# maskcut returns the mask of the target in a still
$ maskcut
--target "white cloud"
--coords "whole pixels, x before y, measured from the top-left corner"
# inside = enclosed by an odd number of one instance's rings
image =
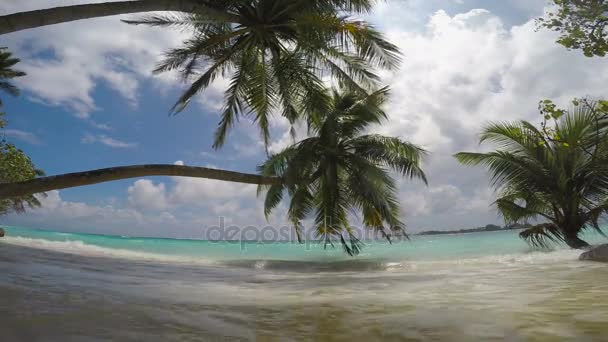
[[[124,209],[116,208],[110,205],[104,206],[96,206],[81,202],[64,201],[61,197],[58,190],[48,191],[46,197],[37,195],[41,203],[41,208],[31,209],[31,216],[46,218],[59,218],[67,220],[79,220],[83,219],[100,220],[108,219],[112,221],[117,220],[131,222],[143,222],[143,216],[135,210],[129,209]]]
[[[88,133],[84,133],[86,134],[81,138],[81,142],[85,144],[89,144],[98,143],[114,148],[134,148],[138,146],[138,144],[133,142],[127,142],[115,139],[111,137],[104,135],[93,135]]]
[[[42,207],[29,209],[26,215],[10,215],[4,218],[6,222],[16,224],[25,224],[33,226],[69,231],[84,231],[97,233],[133,236],[168,236],[180,238],[201,238],[201,231],[200,226],[193,225],[191,221],[184,222],[168,211],[148,212],[144,215],[137,208],[126,208],[111,200],[109,204],[102,204],[98,205],[71,201],[63,199],[59,191],[48,191],[46,197],[38,195]],[[166,229],[172,227],[177,229]]]
[[[430,182],[428,188],[417,182],[406,180],[400,182],[400,198],[407,223],[414,231],[422,228],[449,228],[482,225],[499,221],[496,211],[490,205],[493,199],[485,171],[480,168],[469,168],[459,165],[452,156],[456,152],[467,150],[480,150],[477,137],[483,125],[489,121],[525,119],[537,124],[540,118],[536,110],[539,99],[550,98],[565,106],[573,98],[587,95],[599,97],[605,94],[604,86],[608,80],[608,66],[604,60],[584,58],[578,51],[569,51],[555,43],[555,34],[547,31],[536,31],[533,20],[508,29],[502,19],[483,9],[476,9],[451,16],[444,11],[436,11],[420,31],[404,29],[398,22],[391,22],[385,30],[390,40],[398,45],[405,55],[401,68],[397,71],[383,73],[384,84],[390,85],[393,95],[386,108],[389,120],[381,126],[373,127],[372,131],[401,138],[421,145],[432,153],[423,164]],[[270,150],[275,152],[291,143],[287,131],[271,143]],[[389,12],[395,7],[389,3],[382,6]]]
[[[171,177],[174,184],[171,191],[168,195],[168,201],[177,205],[190,204],[194,205],[198,204],[202,205],[217,204],[217,202],[224,202],[231,199],[236,199],[248,201],[252,201],[256,199],[257,185],[242,184],[206,179],[183,177]],[[184,161],[176,161],[175,165],[184,165]],[[215,168],[211,164],[205,167]]]
[[[6,129],[2,132],[8,137],[23,141],[29,143],[29,144],[38,145],[42,143],[39,137],[33,133],[16,129]]]
[[[137,107],[139,91],[142,83],[150,84],[163,95],[176,90],[181,91],[187,86],[181,83],[175,72],[169,72],[158,75],[152,75],[152,71],[168,49],[181,46],[182,41],[192,34],[174,29],[127,25],[121,19],[137,17],[137,14],[108,17],[96,18],[54,25],[12,33],[4,36],[5,42],[22,61],[18,67],[28,74],[16,81],[22,89],[29,91],[33,100],[52,106],[65,106],[73,110],[76,117],[89,118],[92,112],[101,110],[103,106],[95,101],[92,94],[101,83],[115,91],[133,107]],[[214,81],[203,94],[196,97],[196,102],[203,108],[219,115],[223,103],[224,93],[229,81],[223,77]],[[39,0],[11,0],[2,7],[8,13],[37,9],[41,7]],[[72,4],[103,2],[83,0],[63,1],[47,0],[42,7],[47,8]],[[167,111],[177,98],[168,100]]]
[[[276,125],[280,128],[282,127],[284,131],[282,135],[277,140],[270,142],[268,149],[270,153],[276,153],[280,152],[287,147],[299,141],[308,137],[307,126],[304,124],[298,124],[294,125],[295,136],[292,134],[291,129],[286,119],[282,119],[282,125]]]
[[[555,33],[536,30],[532,20],[514,28],[506,25],[513,18],[497,17],[492,11],[477,9],[453,15],[437,10],[430,18],[416,10],[421,6],[452,6],[455,2],[413,0],[381,3],[373,18],[405,54],[401,70],[383,74],[384,83],[391,86],[394,94],[387,108],[390,121],[372,131],[403,138],[422,145],[433,153],[424,163],[430,182],[429,188],[406,180],[401,182],[400,196],[407,222],[411,228],[449,228],[481,225],[497,221],[496,212],[488,207],[493,200],[483,169],[461,167],[451,155],[462,150],[478,150],[477,134],[486,121],[527,119],[538,123],[537,102],[548,97],[564,105],[573,97],[603,95],[608,78],[608,66],[603,58],[588,59],[577,51],[570,52],[555,43]],[[6,36],[9,45],[16,48],[29,75],[21,85],[39,99],[51,104],[69,106],[85,117],[101,106],[90,96],[100,79],[129,102],[135,104],[141,80],[149,80],[151,70],[165,48],[178,45],[184,35],[175,32],[120,24],[117,18],[106,18],[54,26]],[[199,224],[216,220],[218,215],[230,216],[230,221],[246,223],[262,221],[262,200],[255,197],[255,187],[200,179],[171,178],[167,183],[134,183],[131,205],[161,209],[165,218]],[[262,150],[258,143],[259,134],[255,127],[241,123],[239,134],[229,135],[241,155],[250,155]],[[219,111],[225,80],[221,80],[206,93],[198,96],[197,102]],[[273,119],[273,129],[280,131],[268,149],[275,153],[292,142],[281,119]],[[541,12],[544,0],[517,0],[509,2],[513,9],[525,10],[529,18]],[[111,145],[132,144],[101,135],[88,135],[84,140]],[[169,74],[150,82],[164,90],[176,84]],[[22,6],[36,7],[37,1],[8,1],[9,10]],[[61,203],[60,207],[78,206],[81,213],[91,209],[85,205]],[[188,214],[177,212],[187,207],[197,208]],[[136,200],[135,189],[146,194]],[[298,137],[303,138],[306,132],[299,132]],[[458,9],[471,3],[466,1]]]
[[[380,130],[389,134],[408,137],[436,151],[448,145],[459,149],[452,143],[461,141],[462,129],[474,134],[466,134],[472,138],[485,121],[507,119],[536,119],[535,107],[539,100],[549,97],[563,102],[572,97],[588,94],[601,96],[603,83],[608,79],[607,67],[603,61],[585,58],[554,43],[555,35],[545,31],[536,32],[533,21],[507,31],[500,19],[485,10],[473,10],[451,17],[442,11],[437,12],[430,20],[425,33],[410,33],[393,29],[388,32],[391,40],[397,43],[405,54],[404,63],[399,71],[384,75],[385,84],[391,85],[394,95],[388,108],[390,119]]]
[[[136,208],[144,210],[162,210],[167,208],[167,204],[165,190],[165,186],[163,183],[155,184],[151,181],[146,179],[141,179],[134,182],[134,184],[128,188],[128,200]]]
[[[113,130],[113,128],[107,124],[101,123],[99,123],[93,120],[89,120],[90,125],[95,128],[100,130],[109,131]]]
[[[210,228],[223,222],[225,228],[235,226],[242,229],[246,227],[255,227],[259,231],[266,226],[292,231],[286,220],[286,208],[284,204],[279,205],[268,221],[263,215],[263,200],[255,200],[255,186],[247,186],[219,181],[197,182],[197,179],[172,177],[166,184],[161,182],[157,183],[144,179],[137,180],[125,190],[128,194],[128,206],[115,199],[110,199],[102,204],[92,204],[64,200],[58,191],[49,191],[46,197],[39,197],[43,207],[29,210],[25,215],[10,215],[4,219],[7,224],[24,224],[70,231],[81,231],[132,236],[163,236],[183,238],[211,238],[207,234]],[[195,187],[195,192],[187,192],[185,185]],[[238,234],[230,238],[238,238]]]
[[[400,137],[422,145],[433,153],[424,164],[431,184],[428,188],[403,181],[401,198],[411,226],[449,228],[454,226],[479,225],[497,221],[496,212],[489,207],[493,196],[488,188],[487,176],[482,169],[462,167],[451,157],[454,153],[465,150],[479,150],[477,136],[483,125],[489,121],[526,119],[536,123],[540,118],[536,110],[538,101],[548,97],[565,106],[572,97],[604,95],[604,86],[608,80],[608,66],[603,60],[584,58],[581,53],[568,51],[555,42],[555,33],[536,30],[532,20],[520,26],[506,28],[502,20],[486,10],[472,10],[452,16],[439,10],[429,20],[424,31],[411,33],[396,27],[388,27],[388,36],[403,50],[405,57],[401,70],[384,74],[384,83],[391,86],[394,94],[387,108],[389,122],[373,129],[381,133]]]
[[[24,58],[19,67],[29,75],[16,80],[16,83],[23,89],[32,93],[36,100],[41,103],[55,106],[62,105],[66,105],[75,111],[74,116],[81,118],[88,118],[90,112],[99,109],[90,94],[95,86],[94,80],[87,76],[84,65],[68,66],[63,62],[44,60],[32,60]]]
[[[224,96],[225,90],[230,86],[229,80],[224,77],[219,77],[202,93],[194,100],[204,108],[208,109],[212,115],[220,115],[224,105]]]
[[[5,36],[5,43],[22,60],[19,67],[29,75],[16,81],[20,87],[29,92],[39,101],[49,105],[70,107],[76,117],[85,118],[102,106],[93,99],[92,94],[100,81],[118,93],[132,106],[136,106],[138,93],[142,80],[155,79],[154,85],[162,90],[168,86],[172,88],[178,83],[172,74],[152,76],[151,72],[163,53],[167,48],[176,46],[187,34],[174,30],[132,26],[122,23],[119,19],[133,16],[116,16],[78,21],[17,32]],[[40,7],[40,1],[28,0],[26,1],[10,1],[5,7],[10,13]],[[52,7],[56,5],[65,5],[64,2],[45,1],[44,7]],[[70,3],[89,3],[90,1],[70,1]]]

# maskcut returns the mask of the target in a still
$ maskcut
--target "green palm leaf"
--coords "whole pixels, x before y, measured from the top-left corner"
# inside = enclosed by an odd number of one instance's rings
[[[0,48],[0,90],[13,96],[19,96],[19,89],[14,85],[10,82],[13,78],[22,77],[26,75],[24,72],[11,68],[16,65],[20,60],[16,58],[14,58],[7,48]],[[2,105],[2,102],[0,98],[0,105]]]
[[[280,188],[287,192],[290,198],[288,216],[298,234],[302,221],[308,217],[313,218],[315,234],[327,246],[334,246],[334,242],[339,242],[347,254],[354,255],[359,253],[363,245],[349,221],[349,213],[360,214],[365,227],[380,232],[383,237],[389,240],[394,233],[403,234],[403,224],[400,214],[395,181],[389,171],[394,171],[406,177],[423,179],[426,183],[426,178],[419,164],[426,153],[422,148],[396,138],[362,134],[369,125],[381,122],[387,116],[381,108],[388,94],[388,89],[383,88],[366,95],[356,92],[327,91],[321,106],[313,107],[313,113],[308,113],[310,137],[301,141],[270,157],[258,168],[262,175],[282,177],[283,183],[275,188],[266,188],[266,208],[269,212],[278,205]]]
[[[364,21],[352,19],[351,15],[369,11],[375,2],[370,0],[256,0],[252,1],[234,0],[226,1],[204,0],[202,13],[187,14],[152,15],[125,21],[130,24],[175,28],[192,32],[192,37],[184,41],[182,46],[169,50],[154,72],[178,71],[189,86],[170,111],[175,114],[185,109],[195,95],[205,91],[214,80],[221,76],[230,79],[221,120],[215,135],[214,148],[221,148],[228,133],[240,115],[250,114],[258,126],[265,144],[269,142],[269,115],[274,112],[280,113],[292,123],[306,115],[313,114],[326,99],[323,94],[323,78],[329,75],[346,87],[365,94],[375,89],[379,79],[375,69],[381,68],[392,69],[399,64],[399,52],[396,46],[388,42],[379,31]]]
[[[8,183],[26,181],[44,175],[43,171],[35,167],[32,161],[25,153],[3,139],[0,143],[0,183]],[[12,68],[21,60],[13,57],[7,48],[0,48],[0,90],[5,92],[13,96],[19,95],[19,89],[10,82],[15,78],[25,76],[24,72]],[[39,200],[40,196],[46,196],[43,192],[37,196],[31,195],[22,196],[8,199],[0,200],[0,215],[15,212],[19,213],[23,212],[28,208],[39,207],[41,204]],[[4,120],[4,113],[0,111],[0,128],[4,128],[6,124],[6,120]],[[3,104],[0,98],[0,106]]]
[[[462,152],[455,155],[456,159],[464,165],[481,165],[488,169],[491,182],[499,194],[495,204],[506,221],[512,223],[539,220],[548,222],[523,231],[520,236],[534,246],[545,247],[550,243],[563,242],[577,249],[589,245],[577,236],[586,229],[591,228],[601,233],[600,221],[607,212],[608,187],[608,128],[606,115],[598,109],[598,104],[585,100],[574,105],[566,114],[555,120],[554,125],[538,128],[526,121],[494,123],[486,126],[481,135],[480,141],[492,144],[497,147],[496,151],[484,153]]]

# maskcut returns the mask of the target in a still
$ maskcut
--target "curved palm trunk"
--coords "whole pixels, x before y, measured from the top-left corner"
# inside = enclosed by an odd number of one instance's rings
[[[565,232],[564,238],[564,242],[570,247],[574,249],[584,249],[590,247],[590,246],[587,242],[583,240],[578,237],[578,234],[566,233]]]
[[[276,184],[281,182],[280,178],[274,177],[265,177],[259,175],[207,168],[166,164],[148,164],[146,165],[139,165],[114,167],[38,178],[22,182],[0,184],[0,199],[15,197],[55,190],[124,179],[148,176],[180,176],[212,179],[226,181],[250,184]]]
[[[303,242],[301,230],[298,226],[298,228],[295,228],[296,233],[298,242],[300,244],[304,243]]]
[[[38,27],[79,20],[93,18],[125,14],[155,11],[169,11],[192,12],[202,5],[200,0],[132,0],[128,1],[111,2],[77,5],[60,7],[16,13],[0,16],[0,34],[3,34]]]
[[[577,216],[567,221],[562,223],[560,227],[563,233],[564,242],[570,247],[574,249],[585,249],[591,246],[585,241],[579,238],[579,234],[583,231],[585,223],[584,219]]]

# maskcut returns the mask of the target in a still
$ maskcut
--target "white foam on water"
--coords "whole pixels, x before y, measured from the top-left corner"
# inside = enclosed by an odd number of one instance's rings
[[[177,277],[158,283],[152,283],[148,288],[151,296],[218,305],[255,305],[262,303],[277,305],[301,305],[305,301],[307,305],[323,305],[327,303],[357,310],[371,303],[382,306],[408,304],[410,320],[418,316],[412,312],[440,312],[445,308],[455,307],[470,312],[480,309],[503,318],[501,308],[509,307],[515,312],[528,312],[528,307],[550,311],[554,302],[561,298],[564,284],[574,285],[573,281],[581,276],[589,277],[590,270],[604,265],[586,263],[577,261],[580,251],[560,249],[550,252],[535,252],[455,258],[447,260],[422,260],[384,261],[384,270],[380,269],[376,272],[359,271],[349,272],[294,272],[272,271],[271,262],[260,260],[251,263],[251,267],[260,271],[251,279],[257,282],[235,280],[226,282],[182,281]],[[160,263],[195,265],[223,265],[219,259],[215,262],[198,257],[176,256],[102,247],[78,241],[53,241],[21,237],[5,237],[1,243],[86,256],[119,258]],[[586,287],[576,287],[577,291],[590,291]],[[272,282],[272,291],[268,291],[268,282]],[[296,264],[293,270],[299,271]]]
[[[95,257],[106,257],[145,261],[164,262],[186,264],[209,265],[214,264],[214,261],[200,257],[180,256],[168,255],[114,248],[108,248],[86,243],[80,240],[64,241],[54,241],[42,239],[19,237],[4,237],[0,243],[6,243],[26,247],[51,251],[72,254]]]
[[[420,260],[412,261],[405,260],[399,263],[405,267],[428,266],[446,267],[463,265],[464,266],[469,265],[473,266],[478,265],[496,265],[507,266],[548,264],[561,263],[571,261],[577,261],[579,256],[582,252],[578,250],[567,249],[563,248],[550,251],[535,251],[523,253],[513,253],[498,255],[492,255],[472,257],[463,257],[439,260]]]
[[[537,251],[522,253],[468,257],[464,256],[447,259],[421,260],[386,260],[380,264],[378,270],[397,272],[405,270],[450,270],[454,268],[468,268],[491,269],[495,267],[525,267],[530,265],[557,264],[566,264],[570,262],[578,264],[578,258],[580,251],[568,249],[556,249],[558,250],[543,252]],[[0,242],[27,247],[72,254],[97,257],[106,257],[148,261],[200,265],[221,265],[222,259],[199,256],[173,255],[114,248],[103,247],[78,240],[66,241],[54,241],[37,238],[15,237],[9,236],[2,239]],[[267,260],[257,260],[251,267],[262,271],[267,268],[268,264]],[[247,259],[246,254],[240,257]],[[356,258],[348,261],[356,262]]]
[[[262,261],[258,261],[256,262],[255,263],[254,268],[257,269],[264,269],[266,267],[267,263],[268,262]]]

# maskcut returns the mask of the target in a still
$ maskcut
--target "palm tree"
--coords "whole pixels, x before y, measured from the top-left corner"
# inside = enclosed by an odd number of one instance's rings
[[[25,153],[3,139],[0,143],[0,182],[13,182],[26,181],[38,176],[44,175],[43,171],[36,168],[31,160]],[[0,215],[13,211],[19,213],[25,211],[26,207],[37,207],[41,205],[38,198],[30,193],[16,196],[6,197],[0,198]]]
[[[185,80],[192,79],[192,83],[173,108],[173,114],[183,110],[195,94],[207,88],[214,79],[221,75],[230,79],[230,85],[225,94],[226,103],[215,137],[214,147],[219,148],[224,144],[227,132],[243,112],[250,114],[260,127],[266,145],[269,138],[269,113],[279,111],[292,123],[299,118],[299,113],[312,103],[322,90],[322,76],[331,75],[343,85],[363,92],[375,88],[378,77],[371,69],[375,67],[390,68],[396,67],[399,61],[398,48],[384,39],[381,33],[364,21],[348,17],[349,15],[370,11],[376,0],[139,0],[68,6],[14,14],[0,17],[0,33],[18,29],[100,16],[151,11],[179,11],[183,14],[166,14],[152,15],[136,20],[125,20],[131,24],[145,24],[155,26],[189,28],[194,32],[193,37],[185,41],[182,47],[171,50],[155,71],[160,72],[179,70]]]
[[[462,152],[454,155],[464,165],[483,165],[489,169],[492,183],[499,193],[495,203],[499,211],[508,223],[532,220],[539,220],[547,222],[522,231],[520,236],[534,246],[545,247],[551,242],[564,242],[572,248],[585,248],[589,244],[578,236],[586,229],[592,228],[601,233],[599,221],[608,209],[608,123],[605,116],[599,115],[597,102],[576,103],[572,110],[556,116],[553,128],[549,129],[545,123],[540,129],[526,121],[511,123],[505,122],[489,124],[483,131],[480,141],[498,144],[498,151],[483,153]]]
[[[4,48],[0,48],[0,90],[14,96],[19,96],[19,89],[10,82],[13,78],[25,76],[26,75],[24,72],[13,69],[13,66],[17,64],[20,60],[12,56],[11,52],[9,52],[7,48],[3,47]],[[0,98],[0,106],[3,104]]]
[[[184,12],[207,11],[212,11],[206,4],[213,1],[195,0],[131,0],[125,1],[84,4],[58,7],[24,12],[16,13],[0,16],[0,34],[4,34],[17,31],[61,23],[93,18],[125,14],[158,11],[179,11]]]
[[[26,181],[38,176],[44,175],[43,171],[36,168],[30,158],[22,151],[2,138],[0,141],[0,182],[13,182]],[[11,53],[5,48],[0,48],[0,90],[14,96],[19,95],[19,89],[10,82],[13,78],[25,76],[24,72],[12,69],[20,60],[13,57]],[[0,215],[5,214],[12,211],[17,212],[23,212],[26,207],[33,207],[40,206],[40,201],[30,193],[8,198],[0,198]],[[4,117],[5,113],[0,110],[0,129],[4,128],[6,124]],[[0,98],[0,107],[2,106],[2,102]]]
[[[345,15],[371,10],[374,0],[196,0],[197,6],[205,6],[206,12],[198,11],[194,14],[150,16],[127,22],[134,24],[187,27],[193,29],[195,36],[185,42],[183,47],[171,50],[156,71],[179,70],[186,79],[195,77],[194,82],[174,107],[175,112],[182,110],[196,93],[203,90],[219,75],[230,77],[231,84],[226,92],[226,104],[216,136],[214,147],[219,147],[224,143],[227,131],[243,112],[253,115],[260,126],[264,140],[268,142],[268,129],[269,113],[280,110],[292,123],[323,97],[322,76],[333,76],[341,84],[362,93],[376,85],[377,77],[370,69],[374,67],[393,68],[400,61],[397,48],[383,39],[381,34],[364,21],[351,19]],[[66,174],[0,186],[0,198],[46,191],[127,178],[156,175],[183,175],[240,182],[262,184],[273,184],[277,179],[218,170],[170,165],[134,165]],[[95,11],[92,7],[67,7],[61,13]],[[131,2],[135,5],[154,0],[140,0]]]
[[[9,14],[0,17],[0,34],[3,34],[33,28],[86,19],[126,14],[160,11],[172,11],[190,13],[212,13],[216,10],[213,6],[225,0],[128,0],[74,5],[57,7]],[[345,9],[354,9],[368,7],[371,1],[367,0],[321,0],[328,4],[332,3]]]
[[[398,48],[384,39],[382,34],[365,21],[352,19],[342,14],[344,10],[353,11],[369,10],[373,1],[245,0],[216,1],[214,14],[175,14],[153,15],[126,21],[127,23],[166,27],[186,28],[193,31],[193,37],[185,41],[181,47],[170,50],[154,72],[158,73],[177,70],[185,80],[193,81],[172,109],[173,114],[179,112],[186,107],[194,95],[204,90],[219,76],[227,77],[231,83],[225,93],[225,105],[215,137],[214,147],[219,149],[224,143],[228,131],[243,114],[248,115],[260,126],[262,138],[267,146],[269,139],[269,118],[271,113],[278,112],[293,123],[323,96],[322,76],[332,76],[341,86],[364,93],[377,86],[378,76],[374,73],[373,68],[395,68],[400,60]]]
[[[291,197],[288,213],[289,219],[298,233],[298,237],[301,243],[301,221],[313,214],[317,235],[323,238],[326,247],[335,238],[339,239],[346,252],[353,256],[360,251],[360,242],[349,224],[347,211],[361,212],[363,225],[381,233],[390,241],[391,233],[403,233],[403,224],[400,218],[395,181],[388,171],[393,170],[403,176],[422,179],[426,184],[426,178],[420,166],[421,159],[426,153],[422,148],[394,137],[388,137],[376,134],[364,134],[365,129],[386,119],[385,113],[381,108],[388,95],[387,87],[367,95],[354,92],[332,91],[309,116],[308,124],[310,137],[272,156],[258,168],[263,176],[282,178],[283,182],[259,188],[267,190],[265,201],[265,214],[269,215],[281,201],[285,191]]]
[[[148,164],[146,165],[137,165],[113,167],[65,174],[10,182],[0,179],[0,200],[10,198],[53,190],[82,186],[117,180],[150,176],[176,176],[202,178],[249,184],[274,184],[282,181],[278,177],[266,177],[258,175],[201,167],[165,164]]]
[[[4,141],[0,141],[0,215],[8,210],[23,211],[26,205],[33,206],[39,205],[38,200],[31,194],[115,180],[149,176],[158,176],[162,175],[195,177],[253,184],[272,184],[281,180],[274,178],[223,170],[179,165],[164,165],[160,164],[124,166],[101,169],[40,178],[33,178],[45,175],[42,171],[35,168],[31,160],[20,150]],[[4,47],[0,51],[0,89],[5,91],[12,95],[19,95],[19,89],[9,82],[12,78],[24,76],[25,73],[12,69],[20,60],[13,57]],[[0,111],[0,128],[4,127],[6,123]]]

